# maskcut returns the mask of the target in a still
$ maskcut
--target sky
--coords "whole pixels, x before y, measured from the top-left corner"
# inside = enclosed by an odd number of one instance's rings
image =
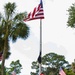
[[[62,55],[64,55],[66,60],[70,63],[72,63],[74,61],[75,57],[75,29],[73,29],[67,26],[68,16],[68,11],[67,11],[70,6],[75,2],[75,0],[43,0],[43,4],[44,12],[45,19],[42,20],[42,56],[43,56],[48,53],[52,52]],[[24,22],[29,26],[30,30],[30,34],[28,38],[26,40],[18,39],[16,43],[14,43],[10,42],[10,50],[12,54],[11,55],[9,59],[7,60],[6,60],[5,64],[8,68],[9,66],[9,65],[12,60],[15,61],[19,59],[21,64],[22,64],[23,67],[22,72],[20,75],[30,75],[31,69],[31,64],[32,62],[37,60],[39,53],[39,43],[40,37],[39,39],[40,31],[39,33],[40,29],[40,21],[38,20],[34,20],[32,21]],[[18,0],[0,0],[0,12],[4,12],[3,7],[5,4],[6,3],[11,2],[15,2],[17,6],[17,9],[16,7],[17,12],[22,12],[26,11],[29,12],[33,11],[34,7],[38,6],[38,5],[40,1],[41,0],[20,0],[22,1]]]

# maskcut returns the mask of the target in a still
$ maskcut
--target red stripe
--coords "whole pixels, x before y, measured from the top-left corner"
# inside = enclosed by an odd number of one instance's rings
[[[36,6],[31,14],[31,11],[28,15],[28,18],[24,19],[24,21],[28,21],[38,19],[44,19],[44,14],[42,4],[40,3],[37,8]]]

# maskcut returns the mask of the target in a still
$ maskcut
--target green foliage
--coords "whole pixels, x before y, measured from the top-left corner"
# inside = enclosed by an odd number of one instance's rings
[[[15,61],[12,61],[10,64],[10,68],[6,68],[6,73],[11,74],[15,69],[16,73],[16,74],[20,74],[21,73],[22,65],[21,65],[19,60]]]
[[[22,66],[19,60],[15,60],[17,61],[13,61],[10,63],[10,67],[9,68],[5,67],[4,68],[4,75],[11,75],[11,74],[14,70],[15,68],[16,74],[20,74],[21,72]],[[0,65],[0,75],[1,75],[1,63]]]
[[[75,73],[71,70],[73,69],[65,69],[66,75],[75,75]]]
[[[65,64],[68,64],[68,61],[66,61],[64,56],[53,53],[48,53],[50,54],[45,54],[47,55],[43,56],[42,61],[42,63],[48,66],[53,67],[58,67],[63,66],[64,68]]]
[[[72,61],[72,70],[75,74],[75,59],[73,63]]]
[[[56,75],[57,75],[59,71],[59,68],[60,66],[64,68],[67,66],[67,68],[71,68],[67,65],[69,65],[68,61],[66,61],[64,56],[63,55],[59,55],[55,53],[49,53],[45,55],[42,57],[42,72],[47,75],[53,75],[51,74]],[[37,70],[35,72],[31,72],[32,75],[34,75],[38,73],[39,69],[37,68],[39,68],[37,62],[36,60],[36,62],[32,62],[32,64],[31,68]]]
[[[14,3],[9,3],[11,2],[7,3],[4,7],[5,8],[5,12],[7,16],[6,18],[8,19],[11,14],[11,17],[14,12],[15,12],[16,4]]]
[[[67,25],[73,28],[75,28],[75,4],[71,4],[73,5],[69,7],[71,8],[68,9],[69,15],[67,23],[69,23]]]

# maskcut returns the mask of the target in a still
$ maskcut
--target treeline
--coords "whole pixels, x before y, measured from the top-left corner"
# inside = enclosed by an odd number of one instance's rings
[[[59,55],[55,53],[49,53],[45,55],[42,57],[42,65],[41,63],[42,67],[42,71],[44,74],[45,75],[59,75],[59,68],[62,67],[62,68],[66,74],[67,75],[75,75],[75,61],[72,62],[74,63],[69,64],[69,63],[66,59],[65,61],[65,57],[63,55]],[[37,63],[37,61],[33,61],[32,64],[31,68],[35,70],[35,73],[34,71],[30,73],[32,74],[30,75],[37,75],[39,71],[38,61]]]

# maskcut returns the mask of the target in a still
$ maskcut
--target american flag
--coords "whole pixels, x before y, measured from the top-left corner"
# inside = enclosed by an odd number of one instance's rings
[[[44,73],[39,74],[42,75],[44,75]]]
[[[66,75],[66,74],[60,66],[59,73],[59,75]]]
[[[28,18],[24,19],[24,21],[28,21],[36,19],[44,19],[44,13],[42,0],[40,0],[40,3],[37,8],[36,6],[33,11],[34,12],[30,12],[27,17]]]

